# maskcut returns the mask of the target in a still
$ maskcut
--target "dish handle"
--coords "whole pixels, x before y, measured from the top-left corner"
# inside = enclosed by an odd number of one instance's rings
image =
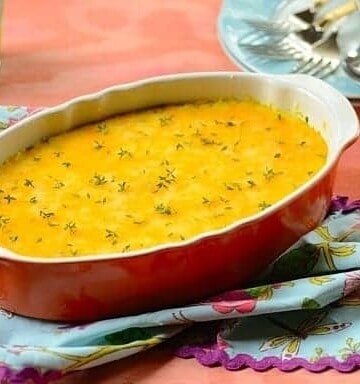
[[[291,83],[308,91],[315,95],[325,102],[331,108],[338,127],[343,127],[344,129],[338,132],[339,142],[338,140],[339,149],[344,150],[356,141],[360,133],[360,127],[358,118],[355,110],[348,99],[333,87],[320,79],[308,75],[296,74],[292,74],[290,75],[281,75],[280,77],[286,81]]]

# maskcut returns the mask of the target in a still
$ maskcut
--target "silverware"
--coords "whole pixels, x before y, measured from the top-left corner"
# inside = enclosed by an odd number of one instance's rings
[[[306,9],[303,11],[295,13],[294,16],[301,20],[310,24],[314,22],[315,20],[318,9],[329,2],[331,0],[315,0],[313,4],[310,8]]]
[[[243,48],[261,57],[270,58],[273,60],[282,61],[287,61],[291,60],[296,62],[295,66],[291,69],[290,73],[300,73],[312,75],[319,78],[326,78],[336,71],[340,65],[340,60],[338,59],[320,55],[307,47],[306,45],[296,42],[289,37],[289,38],[271,42],[256,44],[242,45]]]
[[[251,43],[249,44],[243,43],[239,45],[248,51],[257,55],[264,56],[277,60],[301,60],[304,56],[311,55],[312,51],[301,45],[293,42],[288,39],[282,39],[275,41],[256,44]]]
[[[299,64],[294,67],[291,71],[291,73],[306,74],[314,76],[323,79],[329,76],[337,70],[340,65],[340,59],[325,57],[317,54],[315,55],[304,56]]]
[[[274,12],[273,19],[278,20],[283,19],[285,15],[291,14],[302,21],[309,23],[314,22],[317,12],[323,5],[327,4],[330,0],[314,0],[310,6],[306,9],[301,11],[294,11],[295,4],[294,0],[281,0],[277,6]]]
[[[344,65],[346,70],[351,76],[357,78],[355,79],[360,80],[360,43],[358,47],[358,48],[353,50],[349,52],[344,60]]]
[[[337,7],[316,20],[315,22],[309,24],[293,16],[288,21],[277,21],[254,19],[245,18],[241,20],[256,30],[255,32],[262,32],[274,36],[284,36],[293,33],[302,40],[313,46],[318,46],[326,41],[335,33],[336,33],[340,25],[339,21],[354,11],[358,10],[358,6],[355,0],[350,0],[345,3]]]

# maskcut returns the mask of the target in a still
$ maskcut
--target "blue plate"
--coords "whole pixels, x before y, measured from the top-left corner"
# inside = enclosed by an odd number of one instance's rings
[[[218,34],[220,42],[224,50],[236,65],[243,69],[254,72],[273,74],[289,74],[296,63],[292,60],[278,60],[255,55],[238,45],[239,41],[253,30],[241,20],[244,18],[257,18],[269,20],[275,11],[279,0],[224,0],[218,19]],[[338,70],[324,80],[337,89],[347,97],[351,99],[355,99],[360,98],[360,82],[350,77],[340,66]]]

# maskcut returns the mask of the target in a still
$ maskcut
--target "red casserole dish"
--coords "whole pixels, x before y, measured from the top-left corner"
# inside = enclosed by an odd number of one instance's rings
[[[0,163],[16,152],[33,144],[44,136],[50,136],[83,124],[102,120],[113,115],[141,108],[170,103],[190,102],[198,99],[231,97],[242,98],[250,97],[260,102],[291,111],[300,111],[309,118],[313,125],[319,128],[328,146],[329,153],[325,166],[311,179],[297,190],[263,212],[237,221],[223,229],[204,233],[181,243],[164,244],[148,249],[120,254],[110,254],[64,258],[42,258],[16,254],[0,247],[0,306],[10,311],[31,317],[61,321],[87,321],[142,312],[196,301],[245,283],[258,274],[300,237],[319,224],[326,214],[329,206],[337,163],[341,154],[358,136],[358,122],[355,112],[346,98],[324,82],[308,76],[271,76],[255,74],[221,73],[199,73],[164,76],[113,87],[97,93],[80,97],[27,118],[0,134]]]

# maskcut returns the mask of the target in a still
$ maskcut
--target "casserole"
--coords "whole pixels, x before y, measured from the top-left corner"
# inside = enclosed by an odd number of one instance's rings
[[[350,103],[336,91],[322,81],[306,76],[285,76],[281,77],[238,73],[201,73],[165,76],[110,88],[95,94],[78,98],[28,118],[0,134],[0,163],[12,155],[32,145],[41,139],[91,122],[100,121],[117,114],[147,107],[195,101],[201,99],[232,97],[242,99],[250,97],[262,103],[308,116],[311,125],[319,129],[328,146],[328,156],[325,166],[313,177],[298,189],[264,211],[235,222],[225,228],[204,233],[183,242],[167,244],[122,254],[93,255],[68,258],[57,257],[49,259],[16,254],[6,249],[0,249],[0,305],[6,309],[22,315],[46,319],[69,321],[86,321],[156,309],[191,302],[244,283],[255,276],[302,235],[315,227],[324,218],[330,202],[337,161],[344,149],[354,141],[358,134],[358,122]]]

